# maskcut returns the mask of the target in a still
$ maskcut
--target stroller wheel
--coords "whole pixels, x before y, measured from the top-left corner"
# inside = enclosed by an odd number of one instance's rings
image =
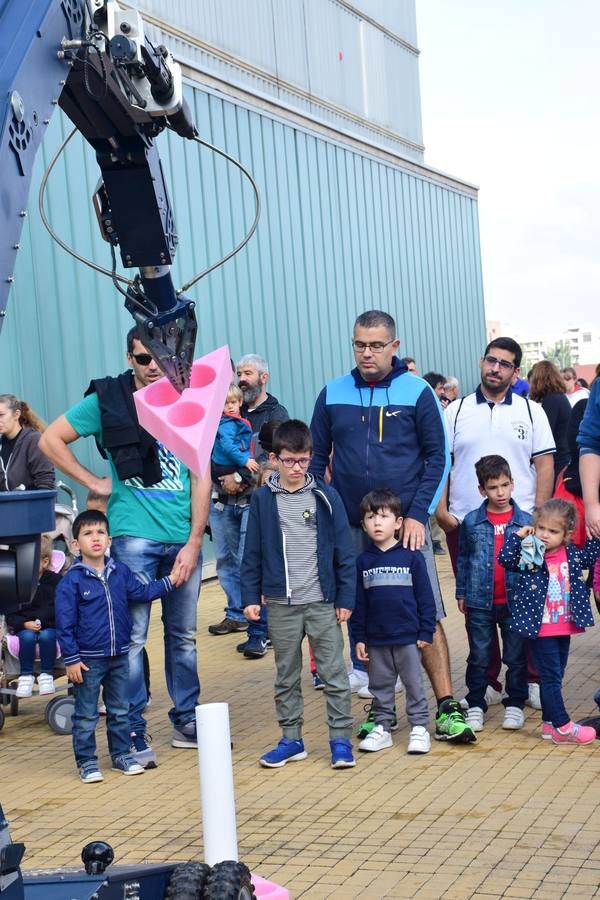
[[[0,707],[0,729],[1,731],[4,725],[5,717],[5,716],[1,706]]]
[[[10,697],[10,714],[14,717],[18,716],[19,710],[19,700],[13,693]]]
[[[45,716],[49,726],[56,734],[65,735],[70,735],[72,732],[72,716],[74,709],[74,699],[68,696],[54,698],[46,705]]]
[[[6,692],[0,691],[0,706],[8,706],[10,703],[11,699],[11,695]]]

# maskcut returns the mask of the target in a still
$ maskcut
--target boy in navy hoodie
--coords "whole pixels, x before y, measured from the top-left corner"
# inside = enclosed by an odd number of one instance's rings
[[[431,644],[436,624],[435,601],[422,552],[403,548],[398,538],[403,522],[400,499],[391,491],[380,489],[369,492],[362,500],[360,508],[362,525],[373,545],[357,558],[357,598],[351,625],[358,659],[369,664],[369,690],[373,695],[372,710],[375,726],[359,745],[359,749],[373,752],[392,746],[391,730],[395,725],[395,689],[397,677],[401,678],[406,690],[406,714],[411,727],[407,753],[427,753],[431,745],[428,731],[429,713],[423,683],[419,650]]]
[[[131,739],[129,725],[129,673],[128,652],[132,625],[128,608],[128,602],[147,602],[165,595],[181,582],[175,567],[167,577],[145,584],[138,580],[127,566],[105,555],[111,542],[107,517],[99,510],[86,510],[78,515],[73,524],[73,545],[80,553],[80,560],[73,565],[62,579],[56,590],[55,609],[57,636],[69,680],[73,683],[75,702],[72,724],[73,747],[81,781],[87,783],[103,781],[96,755],[95,729],[98,718],[98,697],[102,685],[107,718],[107,738],[113,767],[126,775],[143,774],[144,768],[130,755]]]
[[[246,617],[251,621],[258,621],[263,604],[268,607],[268,625],[276,662],[275,700],[277,716],[283,735],[277,746],[260,758],[261,766],[278,769],[289,762],[307,758],[302,736],[303,706],[301,685],[302,665],[302,645],[305,635],[309,639],[319,674],[324,683],[331,752],[331,766],[336,769],[351,768],[355,765],[350,738],[352,730],[351,693],[344,662],[341,623],[351,616],[355,598],[354,559],[347,518],[341,499],[335,490],[307,472],[312,457],[312,435],[306,424],[298,420],[287,420],[275,429],[270,459],[278,468],[252,496],[241,575],[242,591]]]

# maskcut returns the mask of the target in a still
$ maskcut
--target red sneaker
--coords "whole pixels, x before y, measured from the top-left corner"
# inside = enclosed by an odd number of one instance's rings
[[[553,727],[551,722],[542,722],[541,729],[541,738],[548,741],[552,739],[552,735]]]
[[[596,738],[596,733],[595,729],[589,726],[583,726],[571,721],[561,728],[552,728],[551,738],[554,743],[559,744],[563,743],[578,744],[586,744],[594,742]]]

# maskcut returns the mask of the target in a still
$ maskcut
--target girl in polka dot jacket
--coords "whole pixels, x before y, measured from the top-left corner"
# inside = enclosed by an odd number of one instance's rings
[[[576,520],[576,511],[574,505],[562,499],[553,499],[544,503],[534,514],[532,526],[526,526],[507,536],[498,558],[499,563],[507,570],[521,573],[512,598],[509,602],[514,629],[529,639],[539,673],[543,720],[541,737],[556,743],[592,744],[596,737],[595,729],[572,722],[566,710],[562,695],[562,682],[569,654],[570,636],[595,625],[582,569],[592,567],[600,554],[600,540],[588,540],[582,549],[570,543]],[[543,561],[538,565],[523,554],[522,540],[532,534],[537,538],[544,553]]]

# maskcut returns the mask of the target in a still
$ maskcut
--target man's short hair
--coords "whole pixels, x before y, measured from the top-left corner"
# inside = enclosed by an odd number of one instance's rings
[[[308,426],[303,421],[295,419],[291,419],[280,423],[273,433],[272,443],[273,453],[277,456],[281,455],[282,450],[286,450],[292,453],[312,452],[313,446],[312,435]]]
[[[395,338],[396,334],[396,325],[392,316],[385,312],[380,310],[371,310],[363,313],[358,316],[354,324],[354,330],[358,327],[363,328],[373,328],[382,326],[386,328],[391,338]]]
[[[402,506],[400,498],[392,491],[388,489],[375,489],[364,496],[361,501],[360,508],[360,516],[361,522],[368,513],[376,513],[383,509],[389,509],[396,519],[402,516]]]
[[[488,355],[488,354],[492,348],[496,347],[511,353],[514,355],[514,362],[515,368],[519,368],[522,360],[522,348],[515,340],[509,337],[499,337],[492,340],[487,346],[484,352],[484,356]]]
[[[425,381],[431,386],[433,390],[440,385],[446,385],[446,378],[443,374],[432,372],[428,372],[422,376]]]
[[[246,354],[239,359],[236,368],[242,368],[250,365],[257,369],[258,375],[265,374],[269,375],[269,369],[267,361],[262,357],[256,354]]]
[[[101,511],[93,509],[81,511],[75,519],[72,526],[72,531],[74,539],[78,539],[81,528],[86,525],[92,525],[101,524],[105,526],[109,535],[110,535],[108,518]]]
[[[401,362],[405,364],[407,367],[412,363],[416,365],[416,360],[413,358],[406,356],[401,359]]]
[[[133,354],[133,343],[135,339],[143,343],[141,335],[137,326],[133,326],[128,332],[126,338],[126,344],[128,354]]]
[[[486,483],[490,480],[506,476],[512,481],[512,475],[509,464],[505,458],[499,455],[488,455],[479,459],[475,464],[475,470],[480,487],[485,488]]]

